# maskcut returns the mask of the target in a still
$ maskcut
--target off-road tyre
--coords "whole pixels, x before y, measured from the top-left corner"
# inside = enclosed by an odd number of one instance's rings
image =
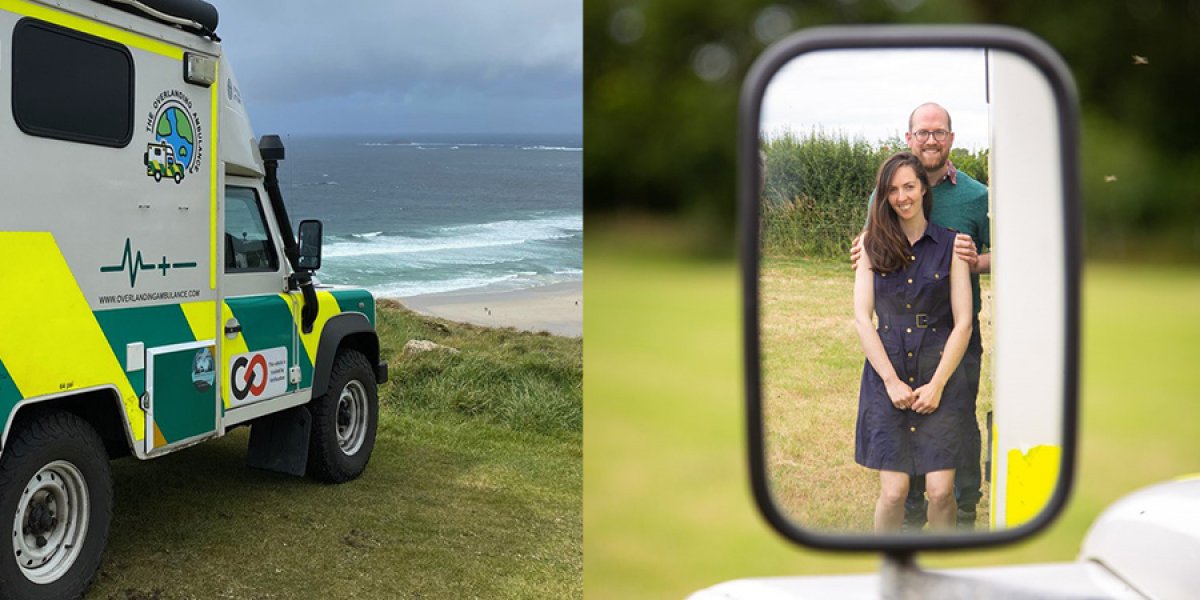
[[[88,422],[71,413],[60,411],[40,415],[15,427],[0,459],[0,523],[10,532],[0,544],[0,597],[15,600],[70,600],[80,598],[90,585],[98,570],[108,539],[112,518],[113,493],[109,461],[102,439]]]
[[[325,394],[310,401],[312,423],[306,474],[317,480],[335,483],[341,483],[358,477],[365,469],[374,446],[378,421],[378,401],[377,386],[371,364],[363,354],[354,350],[340,350],[335,359],[329,378],[329,384]]]

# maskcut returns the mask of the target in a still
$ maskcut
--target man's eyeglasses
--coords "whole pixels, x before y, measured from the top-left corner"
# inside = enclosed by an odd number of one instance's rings
[[[947,138],[950,132],[946,130],[940,129],[935,131],[923,130],[919,130],[911,133],[920,142],[926,142],[929,138],[931,134],[936,142],[944,142]]]

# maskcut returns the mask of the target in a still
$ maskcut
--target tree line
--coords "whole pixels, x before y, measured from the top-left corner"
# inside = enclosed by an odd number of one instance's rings
[[[763,141],[760,155],[763,165],[761,203],[763,251],[770,256],[839,257],[847,253],[850,242],[861,230],[866,219],[867,201],[874,188],[876,172],[884,160],[893,153],[909,149],[899,137],[872,142],[818,131],[803,134],[789,131]],[[988,181],[988,150],[972,151],[955,147],[951,152],[951,160],[957,168],[986,185]]]
[[[586,141],[585,208],[589,218],[634,213],[652,213],[705,225],[733,251],[738,96],[742,79],[763,48],[792,31],[823,25],[902,23],[990,23],[1020,27],[1045,40],[1060,53],[1074,75],[1082,110],[1080,150],[1085,236],[1088,253],[1094,256],[1133,257],[1163,254],[1183,261],[1200,255],[1200,210],[1194,174],[1200,166],[1200,118],[1187,74],[1200,71],[1200,1],[1178,2],[1147,1],[1118,3],[1072,0],[1049,2],[1034,0],[872,0],[783,3],[772,0],[728,0],[717,3],[680,0],[587,0],[584,4],[584,124]]]

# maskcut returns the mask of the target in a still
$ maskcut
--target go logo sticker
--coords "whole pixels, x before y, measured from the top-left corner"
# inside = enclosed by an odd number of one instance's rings
[[[264,350],[231,356],[228,381],[232,406],[241,405],[284,394],[287,390],[287,350],[283,346]]]
[[[265,390],[268,377],[268,371],[265,357],[259,353],[249,359],[245,356],[241,356],[233,361],[231,384],[233,395],[238,401],[243,400],[250,394],[260,396]]]

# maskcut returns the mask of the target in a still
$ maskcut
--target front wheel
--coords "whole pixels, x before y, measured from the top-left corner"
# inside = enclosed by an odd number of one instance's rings
[[[103,442],[95,431],[86,421],[71,413],[58,412],[39,416],[13,432],[0,460],[0,522],[10,526],[10,543],[7,551],[0,550],[0,597],[27,600],[79,598],[90,584],[99,566],[108,537],[112,513],[112,485],[108,459]]]
[[[335,359],[329,379],[329,387],[324,395],[312,400],[310,407],[313,418],[307,471],[310,476],[323,481],[339,483],[358,477],[365,469],[374,445],[378,420],[378,398],[374,372],[365,355],[353,350],[341,350]]]

